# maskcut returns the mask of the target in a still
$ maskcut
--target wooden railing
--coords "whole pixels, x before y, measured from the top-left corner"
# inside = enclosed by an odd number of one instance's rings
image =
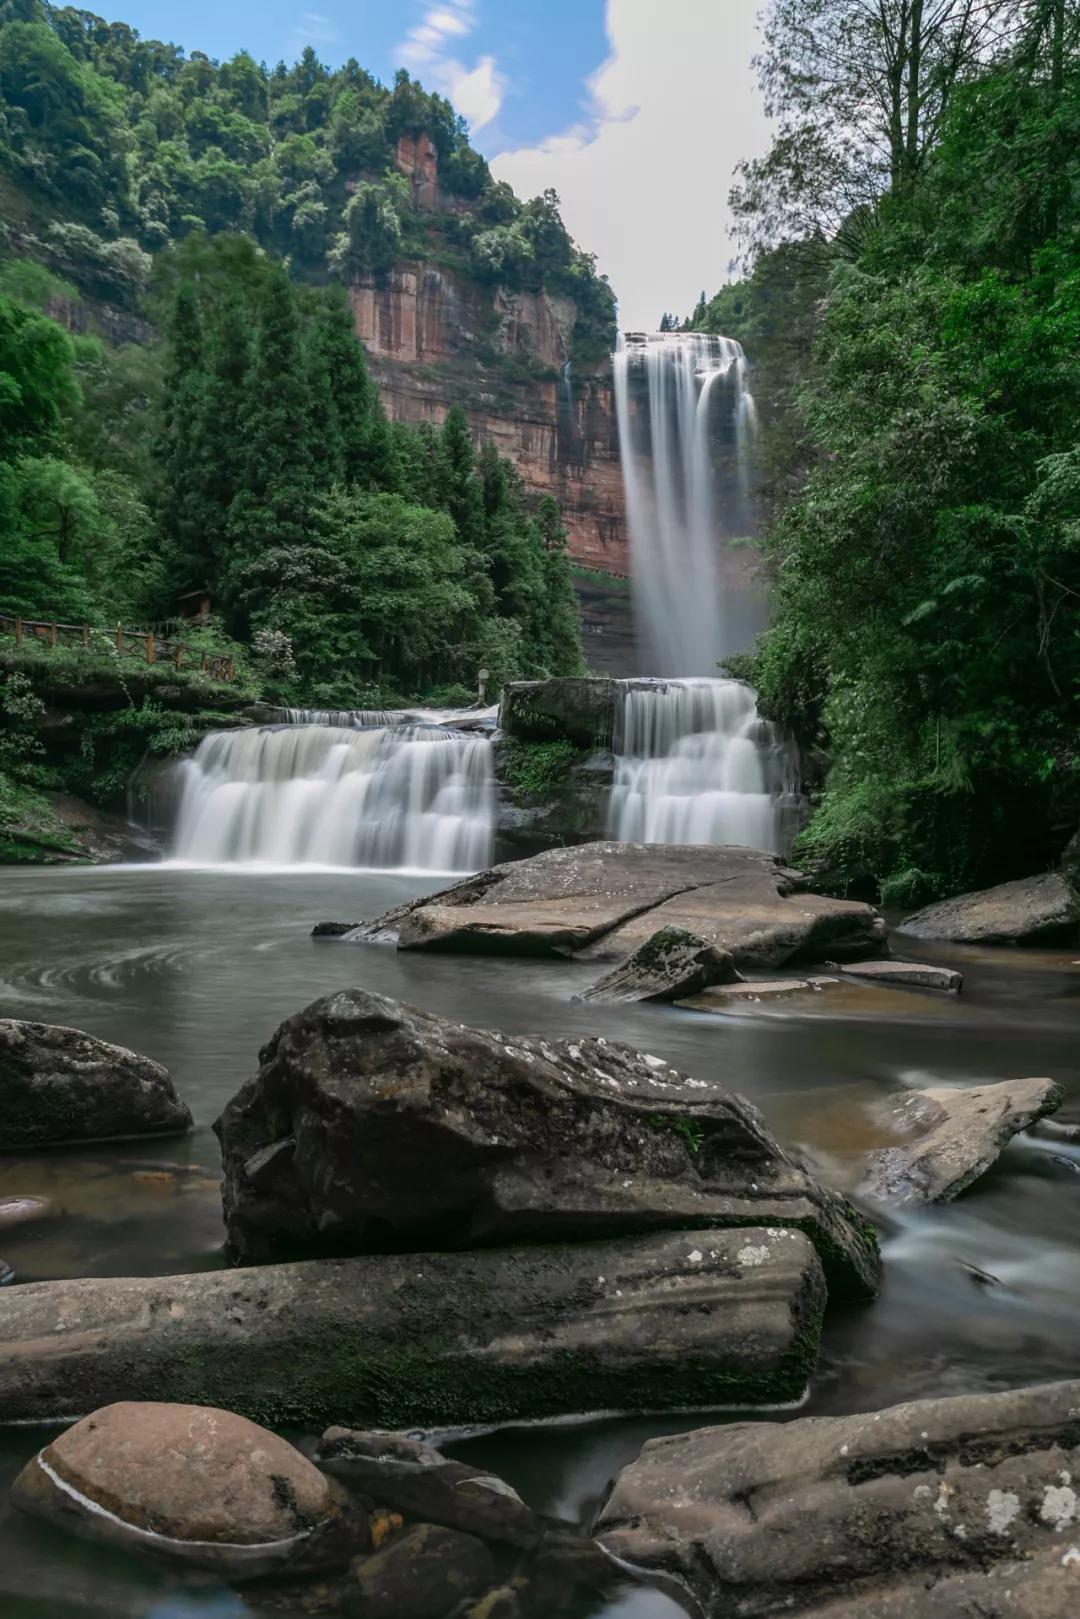
[[[103,643],[118,656],[139,658],[149,665],[169,663],[176,669],[196,667],[213,679],[231,682],[235,676],[235,664],[231,656],[204,652],[170,636],[157,634],[152,630],[129,629],[117,624],[115,631],[96,628],[87,624],[74,625],[51,621],[38,621],[0,614],[0,635],[12,635],[17,646],[27,643],[46,644],[51,648],[72,647],[87,651]]]

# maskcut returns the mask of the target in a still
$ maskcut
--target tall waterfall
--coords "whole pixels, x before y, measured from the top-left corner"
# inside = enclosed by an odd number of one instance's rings
[[[660,675],[710,675],[723,655],[748,643],[725,600],[721,541],[746,536],[754,530],[748,478],[757,416],[747,384],[747,362],[741,346],[732,339],[707,333],[621,334],[614,358],[615,400],[629,531],[638,633],[647,668]]]
[[[489,863],[493,828],[494,790],[489,739],[430,724],[392,728],[380,725],[354,729],[341,725],[303,723],[209,734],[192,757],[178,767],[181,777],[172,858],[197,864],[253,863],[415,869],[450,873],[475,871]]]
[[[609,808],[609,835],[622,841],[682,844],[734,844],[784,852],[790,831],[783,798],[790,774],[789,752],[778,729],[758,716],[753,690],[736,680],[686,680],[625,683],[616,752],[615,778]]]

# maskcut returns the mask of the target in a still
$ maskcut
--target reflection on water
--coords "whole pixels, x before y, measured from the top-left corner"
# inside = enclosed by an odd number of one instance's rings
[[[959,999],[849,983],[817,993],[805,1008],[792,998],[718,1017],[659,1006],[605,1008],[569,1000],[598,970],[584,964],[427,956],[309,939],[319,918],[365,919],[437,882],[395,874],[210,872],[146,867],[0,872],[0,1015],[67,1023],[146,1052],[167,1065],[196,1116],[196,1135],[180,1141],[120,1144],[0,1160],[0,1197],[43,1197],[54,1205],[49,1218],[0,1231],[0,1253],[23,1279],[190,1270],[220,1264],[219,1152],[209,1126],[226,1099],[254,1071],[259,1048],[281,1019],[320,994],[357,983],[465,1022],[554,1036],[593,1031],[643,1047],[691,1073],[717,1079],[754,1099],[778,1135],[837,1187],[854,1185],[867,1152],[884,1139],[880,1101],[900,1088],[1050,1074],[1076,1095],[1080,972],[1073,955],[918,948],[919,956],[959,964],[968,982]],[[888,1273],[877,1303],[831,1314],[821,1367],[804,1411],[830,1413],[872,1408],[903,1398],[989,1388],[1080,1374],[1080,1149],[1028,1138],[1014,1142],[975,1190],[954,1206],[891,1218],[882,1228]],[[151,1619],[232,1619],[247,1608],[221,1590],[190,1590],[10,1514],[0,1502],[0,1610],[6,1619]],[[588,1519],[612,1475],[653,1435],[701,1424],[699,1417],[605,1421],[500,1432],[455,1447],[503,1472],[536,1507],[572,1519]],[[673,1605],[655,1593],[636,1593],[605,1609],[605,1619],[671,1619]],[[43,1439],[25,1429],[0,1433],[0,1485]],[[965,1264],[997,1280],[980,1282]]]

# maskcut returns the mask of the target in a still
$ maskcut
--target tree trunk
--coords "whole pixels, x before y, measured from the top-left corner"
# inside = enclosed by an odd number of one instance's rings
[[[913,0],[910,23],[910,44],[908,56],[907,95],[907,115],[905,181],[909,188],[914,184],[919,166],[919,152],[921,121],[921,80],[924,0]]]

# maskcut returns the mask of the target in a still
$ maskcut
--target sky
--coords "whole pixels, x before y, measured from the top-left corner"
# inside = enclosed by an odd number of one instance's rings
[[[754,19],[763,0],[392,0],[311,0],[318,9],[302,10],[281,0],[116,0],[101,10],[151,36],[224,60],[241,48],[267,63],[293,59],[310,43],[331,67],[352,56],[387,84],[402,65],[426,86],[447,95],[470,125],[473,143],[524,199],[554,186],[569,230],[612,280],[624,329],[655,329],[664,311],[687,314],[704,288],[710,295],[728,277],[736,248],[730,237],[727,193],[738,161],[764,151],[769,132],[750,61],[758,43]]]

